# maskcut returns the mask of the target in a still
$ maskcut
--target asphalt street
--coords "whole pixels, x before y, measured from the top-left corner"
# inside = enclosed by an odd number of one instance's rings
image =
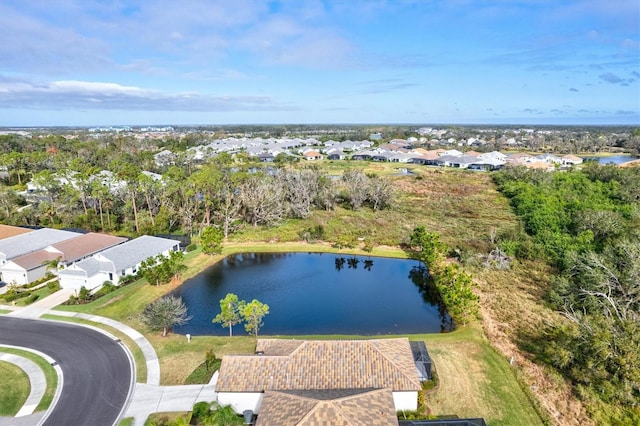
[[[132,370],[129,358],[121,344],[101,333],[91,329],[70,324],[38,320],[14,318],[3,315],[0,318],[0,344],[16,345],[35,349],[44,353],[55,359],[63,372],[63,388],[58,402],[44,424],[54,426],[110,426],[114,424],[127,401],[132,384]]]

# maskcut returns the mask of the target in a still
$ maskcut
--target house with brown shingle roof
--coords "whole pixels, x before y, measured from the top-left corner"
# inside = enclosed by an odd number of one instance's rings
[[[223,356],[216,387],[219,404],[232,406],[236,412],[251,410],[260,417],[264,404],[276,397],[267,397],[269,392],[278,391],[277,397],[291,399],[293,394],[301,401],[309,396],[295,392],[304,391],[325,392],[329,395],[337,390],[348,390],[361,392],[386,389],[391,395],[394,418],[396,410],[417,410],[417,393],[422,387],[411,347],[407,338],[363,340],[328,340],[316,341],[265,339],[258,339],[255,355]],[[341,404],[345,401],[335,401],[328,405]],[[366,404],[360,408],[367,410],[371,407]],[[305,400],[310,406],[316,406]]]
[[[391,389],[349,389],[341,390],[317,391],[313,390],[273,391],[265,391],[260,413],[255,424],[257,426],[268,426],[272,425],[289,426],[341,425],[348,426],[379,426],[398,425]]]
[[[0,225],[0,240],[11,237],[34,231],[31,229],[1,224]]]
[[[307,150],[307,151],[303,153],[303,155],[304,159],[308,161],[321,160],[324,156],[319,152],[315,150]]]

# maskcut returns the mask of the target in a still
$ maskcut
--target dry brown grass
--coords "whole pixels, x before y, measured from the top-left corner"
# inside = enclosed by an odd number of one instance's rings
[[[543,298],[548,286],[552,271],[540,263],[528,263],[524,265],[517,265],[509,271],[479,270],[474,273],[481,297],[481,313],[483,330],[493,347],[509,358],[513,358],[514,364],[519,371],[522,379],[528,386],[542,410],[546,412],[555,425],[589,425],[594,423],[587,416],[584,406],[572,393],[570,385],[560,376],[549,368],[535,363],[530,354],[520,348],[516,342],[523,335],[528,335],[551,324],[563,321],[561,316],[544,305]]]

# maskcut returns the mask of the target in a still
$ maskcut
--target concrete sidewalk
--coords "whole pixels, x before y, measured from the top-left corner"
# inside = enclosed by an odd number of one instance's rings
[[[14,311],[6,315],[24,318],[37,318],[54,307],[68,300],[74,291],[70,289],[61,289],[54,293],[25,307],[18,308],[14,307]]]
[[[73,292],[69,290],[61,290],[27,307],[5,306],[0,306],[0,308],[13,311],[7,315],[25,318],[37,318],[45,313],[56,316],[82,319],[110,326],[124,333],[136,343],[144,355],[147,369],[146,383],[136,383],[123,417],[134,417],[134,425],[143,425],[150,414],[155,412],[190,411],[195,403],[201,401],[212,402],[217,401],[217,394],[214,387],[219,373],[215,373],[210,383],[206,385],[160,386],[160,368],[157,353],[148,340],[140,333],[134,329],[124,324],[108,318],[76,312],[55,310],[53,308],[69,299]],[[24,425],[33,423],[23,423],[20,417],[10,418],[11,423],[5,423],[6,418],[0,418],[0,426],[7,424]],[[40,386],[43,393],[46,386],[46,382]]]
[[[68,289],[62,289],[31,305],[25,307],[9,306],[0,306],[1,308],[13,311],[6,315],[24,318],[37,318],[46,313],[53,315],[82,319],[110,326],[124,333],[133,340],[140,348],[144,354],[147,370],[147,384],[160,385],[160,370],[158,358],[154,348],[144,336],[134,329],[126,325],[111,319],[94,315],[66,311],[52,310],[52,309],[68,300],[75,291]]]
[[[25,402],[22,407],[14,417],[22,417],[32,414],[42,399],[46,390],[46,378],[44,373],[37,364],[27,358],[17,355],[5,353],[0,353],[0,360],[14,364],[24,371],[28,376],[30,384],[30,392]]]
[[[151,413],[162,412],[174,412],[191,411],[195,403],[202,401],[211,403],[217,400],[217,394],[215,390],[215,383],[219,374],[216,372],[208,385],[159,386],[144,384],[136,384],[132,399],[124,417],[134,417],[133,425],[143,425],[146,420]]]

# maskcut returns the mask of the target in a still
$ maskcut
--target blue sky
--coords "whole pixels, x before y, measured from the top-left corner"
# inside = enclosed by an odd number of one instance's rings
[[[357,123],[618,124],[640,125],[640,6],[637,0],[238,0],[179,1],[3,0],[0,4],[0,126],[104,125],[111,124]]]

